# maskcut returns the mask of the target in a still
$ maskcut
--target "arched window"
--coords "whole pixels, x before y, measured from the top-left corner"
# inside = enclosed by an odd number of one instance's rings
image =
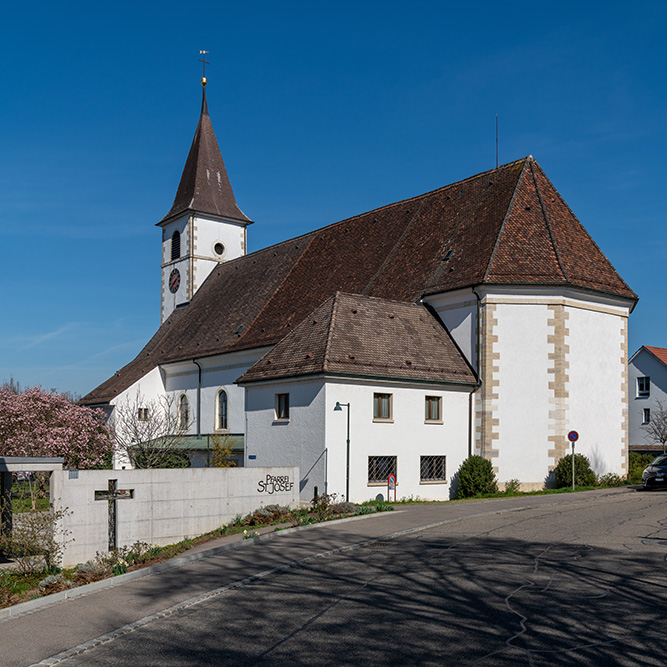
[[[181,429],[187,429],[189,426],[189,402],[186,395],[182,394],[179,399],[179,423]]]
[[[228,398],[226,392],[221,389],[217,396],[217,429],[222,430],[227,430],[228,426]]]
[[[171,259],[172,261],[180,258],[181,252],[180,245],[180,234],[178,230],[175,230],[172,236],[171,243]]]

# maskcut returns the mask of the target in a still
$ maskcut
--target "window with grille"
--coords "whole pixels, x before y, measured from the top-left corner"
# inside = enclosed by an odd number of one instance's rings
[[[275,394],[275,420],[289,420],[289,393],[284,393],[280,394]]]
[[[389,475],[393,473],[396,477],[397,469],[397,456],[369,456],[368,461],[368,483],[387,483]]]
[[[637,397],[650,397],[650,376],[645,376],[643,377],[637,377]]]
[[[179,403],[179,420],[181,429],[187,429],[189,425],[189,402],[186,395],[184,394],[180,396]]]
[[[440,422],[442,421],[441,404],[441,397],[433,396],[425,396],[425,421]]]
[[[373,410],[373,416],[374,420],[392,420],[392,394],[378,393],[374,393]]]
[[[420,480],[423,482],[437,482],[446,481],[446,458],[443,454],[438,456],[420,456]]]
[[[149,409],[144,407],[139,407],[137,417],[138,421],[148,421],[149,417]]]
[[[220,430],[226,430],[228,427],[228,398],[225,391],[221,390],[218,394],[217,401],[217,428]]]
[[[181,252],[180,245],[181,247],[180,231],[174,231],[171,241],[171,259],[172,261],[180,258]]]

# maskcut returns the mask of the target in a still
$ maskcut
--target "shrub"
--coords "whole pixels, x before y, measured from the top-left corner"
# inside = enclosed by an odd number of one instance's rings
[[[575,486],[594,486],[596,482],[596,474],[592,471],[588,458],[580,454],[575,454]],[[572,485],[572,455],[569,454],[561,458],[555,470],[555,484],[556,488],[564,488]]]
[[[479,494],[496,493],[498,489],[491,462],[480,456],[475,455],[468,458],[461,465],[458,472],[458,481],[457,498],[464,498],[473,497]]]
[[[629,468],[628,481],[635,483],[641,483],[643,470],[654,460],[655,456],[654,454],[644,454],[637,452],[631,452],[629,454]]]
[[[514,478],[509,480],[505,483],[505,488],[504,492],[509,495],[516,494],[520,493],[521,489],[521,483],[519,479]]]
[[[603,488],[616,487],[621,487],[624,483],[623,479],[615,473],[608,473],[599,477],[596,482],[596,486]]]

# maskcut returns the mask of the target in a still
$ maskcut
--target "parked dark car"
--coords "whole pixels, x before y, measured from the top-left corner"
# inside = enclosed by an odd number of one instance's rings
[[[662,454],[655,458],[644,470],[642,476],[642,483],[644,488],[656,488],[663,487],[667,488],[667,455]]]

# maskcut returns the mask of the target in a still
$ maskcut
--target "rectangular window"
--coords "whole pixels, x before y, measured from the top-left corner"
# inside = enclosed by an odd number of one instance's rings
[[[374,393],[373,408],[373,420],[383,420],[388,421],[392,419],[392,394],[378,393]]]
[[[397,470],[397,456],[368,456],[368,484],[382,483],[386,484],[391,473],[396,476]]]
[[[637,397],[650,397],[650,376],[645,376],[643,377],[637,377]]]
[[[650,413],[650,409],[649,408],[645,408],[644,410],[643,408],[643,424],[649,424],[651,419]]]
[[[144,407],[139,407],[138,410],[138,416],[137,414],[138,421],[148,421],[149,417],[149,409]]]
[[[289,393],[275,394],[275,419],[278,420],[285,421],[289,420],[290,415],[289,412]]]
[[[441,403],[441,397],[431,396],[425,396],[425,421],[430,422],[442,422]]]
[[[420,482],[446,482],[446,458],[443,454],[442,456],[420,456]]]

